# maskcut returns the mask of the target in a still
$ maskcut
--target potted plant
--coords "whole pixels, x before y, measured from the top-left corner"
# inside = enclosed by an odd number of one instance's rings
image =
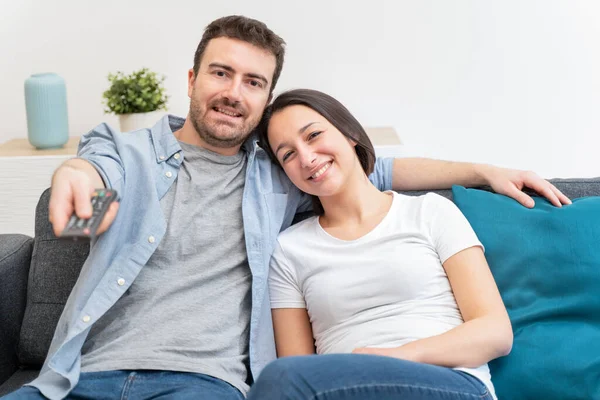
[[[145,67],[128,75],[120,71],[107,75],[111,86],[103,94],[103,102],[106,107],[105,112],[118,115],[121,132],[129,132],[138,129],[151,127],[160,117],[160,110],[167,111],[166,104],[168,99],[163,84],[165,77],[159,76]]]

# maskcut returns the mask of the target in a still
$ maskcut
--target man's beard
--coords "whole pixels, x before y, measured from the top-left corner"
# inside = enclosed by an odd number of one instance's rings
[[[200,106],[195,99],[196,98],[193,94],[190,105],[190,119],[197,133],[204,142],[212,146],[220,148],[230,148],[238,146],[242,144],[259,123],[259,118],[256,118],[256,121],[248,120],[236,131],[233,134],[226,136],[219,134],[219,128],[225,127],[227,123],[207,124],[202,116],[202,111]],[[244,118],[246,111],[237,103],[231,102],[226,99],[222,99],[209,105],[205,112],[205,114],[215,107],[222,106],[235,109],[243,115],[239,118]]]

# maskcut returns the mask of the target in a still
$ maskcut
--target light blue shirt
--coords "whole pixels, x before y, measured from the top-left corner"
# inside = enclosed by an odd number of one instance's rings
[[[176,179],[182,162],[185,156],[173,132],[182,128],[185,119],[173,116],[165,116],[151,128],[123,134],[103,123],[81,138],[78,157],[85,159],[94,165],[107,186],[118,192],[120,203],[118,215],[108,230],[93,242],[87,259],[66,304],[57,326],[47,357],[38,378],[30,383],[51,399],[64,398],[77,384],[80,374],[81,350],[92,325],[125,293],[158,246],[166,231],[166,222],[159,202]],[[265,365],[276,358],[267,281],[269,262],[279,232],[290,226],[296,213],[310,209],[310,199],[293,185],[279,166],[272,163],[253,135],[242,146],[248,158],[242,209],[248,262],[252,275],[252,303],[249,351],[251,373],[256,378]],[[393,158],[377,160],[375,171],[369,179],[381,190],[391,190]]]

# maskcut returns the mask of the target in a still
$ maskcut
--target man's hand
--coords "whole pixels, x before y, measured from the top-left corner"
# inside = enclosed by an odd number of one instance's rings
[[[392,176],[392,189],[399,191],[449,189],[455,184],[467,187],[477,187],[488,184],[496,192],[513,198],[523,205],[530,208],[534,206],[534,200],[521,190],[525,187],[532,189],[542,196],[546,197],[553,205],[560,207],[564,204],[571,204],[570,200],[553,185],[532,172],[501,168],[492,165],[438,160],[423,158],[396,158],[393,163]]]
[[[524,187],[528,187],[549,200],[555,206],[560,207],[564,204],[571,204],[571,201],[559,190],[552,184],[546,180],[539,177],[536,173],[529,171],[516,170],[497,167],[490,165],[480,165],[480,173],[489,186],[497,193],[505,195],[515,199],[520,203],[526,207],[531,208],[535,205],[534,200],[528,195],[522,191]]]
[[[60,236],[74,211],[79,218],[90,218],[92,214],[91,198],[92,194],[96,188],[104,187],[104,183],[98,173],[92,165],[85,160],[77,159],[73,159],[66,162],[57,169],[52,179],[51,197],[49,203],[49,219],[52,224],[55,235]],[[97,231],[97,235],[106,231],[116,216],[118,209],[118,202],[113,202],[110,206],[104,218]]]

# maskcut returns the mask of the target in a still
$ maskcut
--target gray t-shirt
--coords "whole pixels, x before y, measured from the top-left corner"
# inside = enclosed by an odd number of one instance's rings
[[[243,392],[247,393],[249,332],[251,304],[251,275],[247,260],[242,217],[242,202],[247,160],[245,152],[241,152],[234,156],[223,156],[205,149],[180,142],[185,157],[176,181],[160,202],[167,224],[167,231],[159,246],[127,292],[116,303],[92,328],[82,350],[82,372],[130,369],[171,370],[207,374],[228,382]]]

